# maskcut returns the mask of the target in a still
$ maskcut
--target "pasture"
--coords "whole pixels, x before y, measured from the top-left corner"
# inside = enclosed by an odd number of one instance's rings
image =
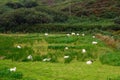
[[[119,53],[119,51],[115,49],[110,47],[100,40],[92,36],[95,36],[95,34],[87,34],[86,32],[84,36],[83,33],[79,33],[79,35],[69,35],[65,33],[61,34],[49,34],[48,32],[48,35],[42,34],[37,34],[39,33],[35,34],[0,34],[0,69],[2,69],[5,67],[9,68],[16,67],[18,72],[22,72],[25,79],[19,79],[22,80],[118,80],[120,79],[116,79],[120,76],[120,67],[116,66],[112,66],[104,64],[101,63],[99,59],[102,55],[109,53]],[[85,61],[91,60],[94,62],[90,65],[87,65]],[[28,60],[27,58],[30,54],[31,55],[33,59],[32,60]],[[8,80],[1,77],[2,72],[0,72],[0,79],[4,80]],[[98,43],[96,44],[92,44],[93,41]],[[65,56],[69,56],[68,58],[64,58]],[[47,61],[43,59],[51,59]],[[81,51],[84,50],[84,52]]]

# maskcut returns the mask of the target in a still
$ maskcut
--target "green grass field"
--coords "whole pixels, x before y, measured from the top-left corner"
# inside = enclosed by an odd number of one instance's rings
[[[66,36],[66,34],[50,34],[47,36],[43,35],[45,34],[40,34],[36,33],[38,34],[0,34],[0,58],[5,57],[5,59],[1,60],[0,61],[0,69],[7,67],[9,68],[16,67],[18,72],[22,72],[24,76],[23,75],[24,78],[28,77],[31,79],[22,79],[25,80],[120,80],[118,79],[113,79],[120,76],[120,67],[107,65],[103,64],[99,61],[99,57],[104,54],[109,53],[114,53],[119,52],[112,48],[108,46],[100,40],[96,38],[92,38],[92,36],[95,34],[87,34],[86,32],[85,36],[81,36],[82,33],[81,32],[80,36]],[[32,55],[33,57],[33,61],[26,61],[26,59],[28,55]],[[87,59],[88,60],[94,60],[93,64],[89,65],[86,64]],[[51,58],[51,61],[49,62],[45,62],[41,61],[45,58]],[[70,56],[70,59],[66,60],[67,59],[64,59],[65,54]],[[82,51],[82,49],[86,49],[87,52],[84,54],[80,51]],[[93,45],[92,42],[93,41],[97,41],[98,43],[97,45]],[[21,49],[16,48],[19,44],[21,47]],[[70,49],[66,50],[65,51],[65,47],[67,47]],[[4,79],[2,79],[0,75],[0,79],[2,80],[6,80]],[[65,61],[68,61],[68,63],[65,63]],[[1,72],[0,74],[1,76]]]

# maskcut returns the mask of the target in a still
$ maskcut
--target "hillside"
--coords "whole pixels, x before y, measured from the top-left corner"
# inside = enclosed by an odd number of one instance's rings
[[[49,33],[48,35],[42,34],[36,33],[38,34],[0,34],[0,80],[51,80],[97,80],[119,80],[120,78],[119,76],[120,72],[120,54],[119,56],[120,45],[116,46],[115,47],[114,40],[109,36],[101,36],[96,34],[92,34],[85,32],[84,33],[84,37],[82,32],[78,32],[77,35],[71,35],[71,33],[67,34],[53,34]],[[86,64],[86,60],[87,62],[89,60],[93,60],[92,64]],[[9,71],[10,68],[13,68],[16,67],[16,71]],[[93,41],[99,42],[96,44],[92,44]],[[28,58],[29,55],[31,55],[32,59]],[[84,48],[86,52],[82,53]],[[66,59],[65,56],[70,56]],[[97,35],[94,37],[92,36]]]
[[[119,30],[120,28],[120,26],[118,25],[120,22],[119,15],[120,17],[120,9],[119,4],[120,6],[120,1],[118,0],[78,0],[52,0],[48,1],[48,0],[43,1],[37,0],[11,0],[11,2],[7,0],[3,1],[1,1],[0,8],[0,32],[26,32],[26,31],[21,30],[24,28],[28,30],[30,30],[35,31],[35,30],[32,26],[38,27],[35,25],[43,26],[41,25],[45,26],[44,30],[49,30],[48,26],[51,26],[51,23],[56,30],[57,28],[56,32],[59,31],[58,25],[59,26],[64,26],[64,28],[68,27],[69,26],[75,26],[74,28],[80,29],[81,29],[81,27],[79,28],[76,26],[83,26],[85,27],[85,30],[91,29],[91,24],[92,26],[92,27],[96,27],[96,29],[109,30]],[[43,32],[40,27],[39,31],[40,30],[39,32]],[[31,28],[29,27],[26,26],[31,26]],[[31,32],[32,31],[27,31],[27,32]],[[15,27],[16,29],[16,30],[14,29]],[[47,29],[46,27],[47,24]],[[86,28],[87,26],[88,28]],[[83,28],[82,29],[83,31]]]

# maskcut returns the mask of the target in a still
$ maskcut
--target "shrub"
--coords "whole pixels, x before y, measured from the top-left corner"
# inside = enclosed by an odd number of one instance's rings
[[[33,61],[41,61],[42,59],[40,55],[37,55],[33,56]]]
[[[69,58],[64,58],[65,62],[63,63],[70,63],[75,57],[77,53],[70,50],[70,51],[65,52],[64,56],[69,56]]]
[[[107,18],[114,18],[120,15],[119,14],[119,13],[115,11],[110,10],[112,11],[110,11],[108,10],[106,11],[101,14],[100,13],[100,17]]]
[[[120,80],[120,76],[119,76],[115,78],[109,78],[106,80]]]
[[[51,59],[50,62],[58,62],[57,55],[52,53],[48,53],[48,55]]]
[[[38,4],[37,1],[29,0],[23,0],[24,7],[29,8],[35,7],[39,5]]]
[[[14,80],[18,79],[22,79],[23,78],[23,74],[20,72],[9,72],[11,71],[7,68],[2,68],[4,69],[0,69],[0,78],[4,78],[3,79],[5,78],[5,80],[7,79],[8,80],[13,80],[16,79]]]
[[[23,5],[19,2],[9,2],[5,4],[7,5],[6,6],[10,7],[11,8],[15,9],[23,7]]]
[[[114,19],[114,23],[119,24],[120,24],[120,15],[119,17],[117,17]]]
[[[101,63],[104,64],[112,65],[116,66],[120,66],[120,54],[118,53],[109,53],[102,55],[100,58]]]
[[[10,29],[15,29],[15,25],[16,26],[24,24],[33,24],[40,23],[40,24],[52,22],[52,18],[47,14],[46,13],[38,12],[32,9],[25,9],[21,8],[23,9],[19,9],[9,12],[8,14],[7,12],[1,15],[0,18],[0,26],[2,26],[4,30],[5,31],[12,30]]]
[[[6,57],[8,59],[12,59],[14,61],[27,61],[27,56],[30,54],[34,53],[34,52],[31,48],[25,47],[21,49],[15,48],[11,48],[10,53],[11,51],[11,54],[7,54]]]
[[[55,23],[56,22],[64,22],[68,19],[68,15],[65,14],[61,12],[57,11],[54,10],[47,7],[36,7],[35,9],[38,11],[44,12],[52,16],[52,17]]]

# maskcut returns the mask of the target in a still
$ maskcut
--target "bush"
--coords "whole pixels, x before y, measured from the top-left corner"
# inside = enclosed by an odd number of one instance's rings
[[[6,57],[8,59],[12,59],[14,61],[27,61],[27,56],[35,52],[30,48],[26,47],[20,49],[16,48],[11,48],[10,50],[11,54],[7,54]]]
[[[106,64],[116,66],[120,66],[120,54],[118,53],[109,53],[102,55],[100,58],[100,60],[102,64]]]
[[[61,12],[57,11],[54,10],[47,7],[36,7],[35,9],[38,11],[44,12],[52,16],[52,17],[55,23],[56,22],[64,22],[68,19],[68,15],[65,14]]]
[[[0,80],[2,77],[2,79],[6,78],[5,79],[9,80],[13,80],[16,79],[14,80],[18,79],[22,79],[23,78],[23,74],[20,72],[9,72],[11,71],[7,68],[2,68],[4,69],[0,69]]]
[[[120,76],[119,76],[115,78],[109,78],[106,80],[120,80]]]
[[[17,9],[23,7],[23,5],[19,2],[9,2],[5,4],[7,5],[5,6],[11,7],[9,8]]]
[[[10,29],[15,29],[15,25],[16,26],[24,24],[33,24],[40,23],[40,24],[52,22],[52,18],[47,14],[40,12],[38,12],[32,9],[19,9],[12,11],[8,13],[5,13],[0,16],[0,26],[2,26],[4,30],[5,31],[12,30]]]
[[[42,59],[40,55],[37,55],[33,56],[33,61],[42,61]]]
[[[100,13],[100,17],[107,18],[112,18],[112,19],[118,16],[119,16],[119,12],[113,11],[112,10],[110,11],[108,10],[106,11],[101,14]]]
[[[119,24],[120,24],[120,15],[119,17],[117,17],[114,19],[114,23]]]
[[[22,8],[22,7],[26,8],[30,8],[38,6],[38,5],[37,1],[29,0],[23,0],[21,4],[20,0],[19,2],[7,2],[6,5],[7,6],[14,9]]]
[[[35,7],[39,5],[38,4],[37,1],[29,0],[23,0],[24,7],[29,8]]]

